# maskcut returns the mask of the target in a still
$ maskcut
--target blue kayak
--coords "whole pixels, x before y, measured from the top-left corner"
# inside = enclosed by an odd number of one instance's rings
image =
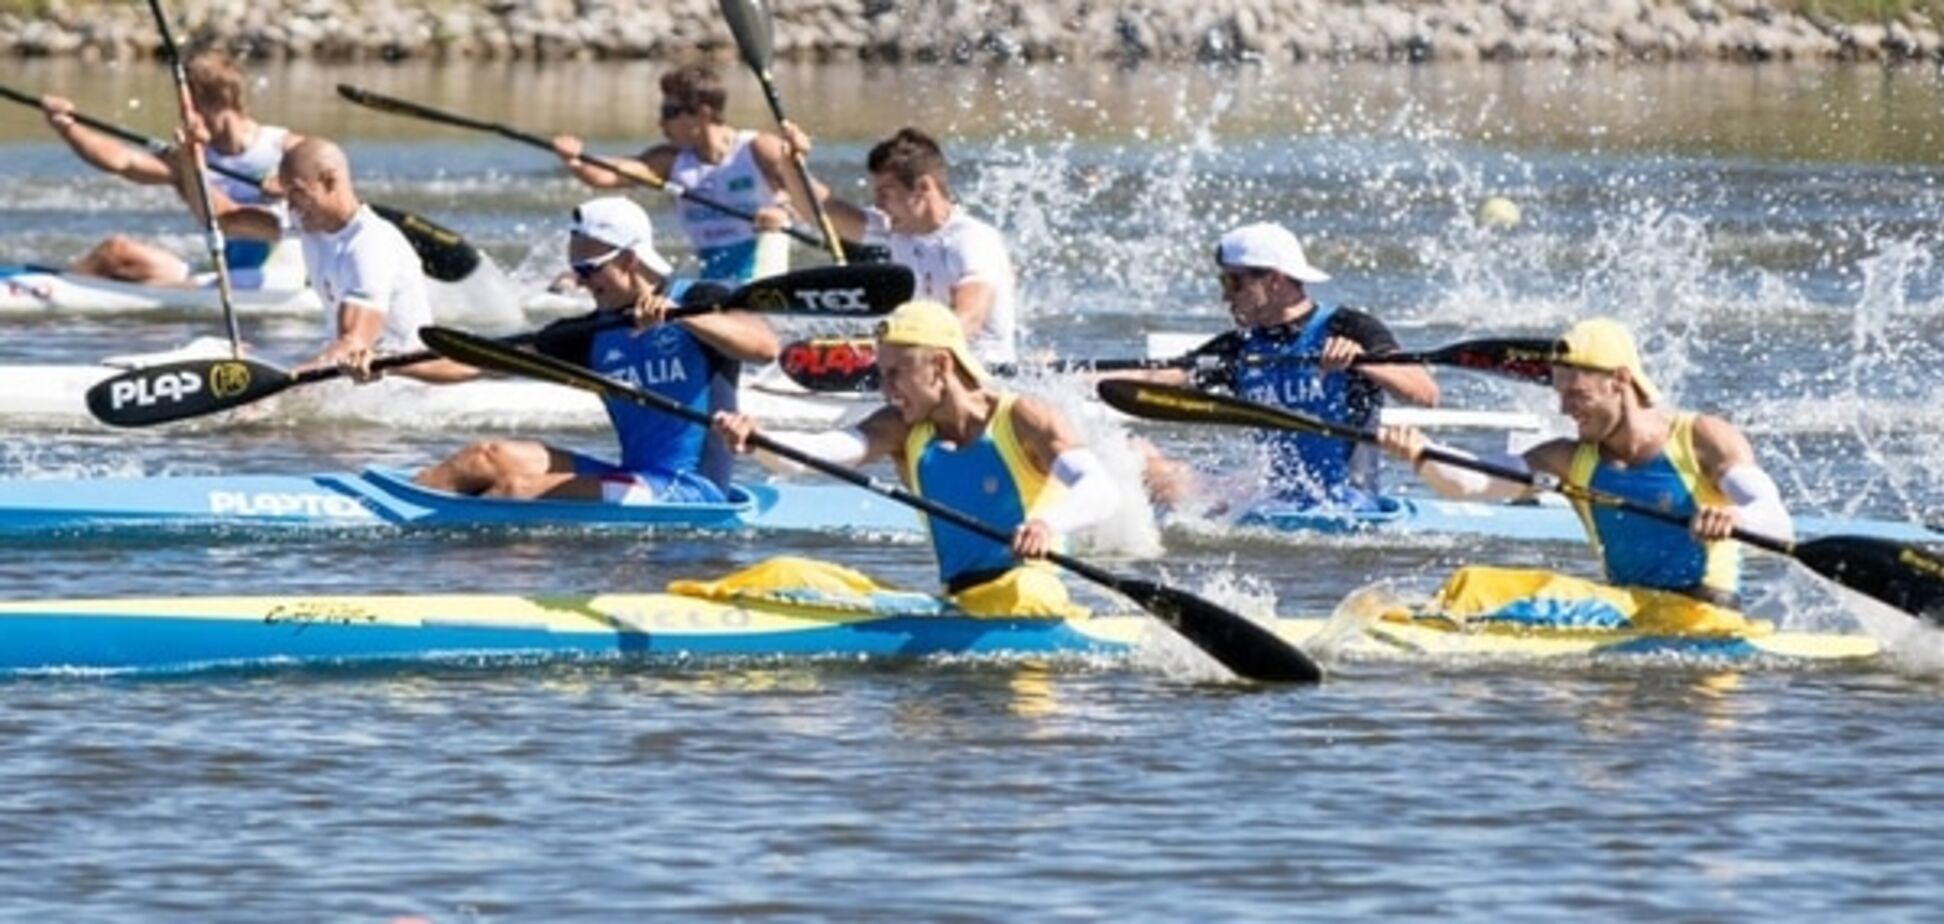
[[[752,484],[733,487],[727,503],[669,503],[626,505],[582,501],[493,499],[460,495],[418,486],[403,472],[372,467],[360,473],[83,479],[33,479],[0,481],[0,534],[24,535],[157,529],[304,528],[335,530],[377,527],[638,529],[648,527],[739,530],[913,532],[920,528],[916,515],[903,506],[851,487],[834,484]]]
[[[692,529],[920,533],[918,516],[900,504],[844,484],[814,481],[739,485],[728,503],[621,505],[580,501],[512,500],[471,497],[420,487],[401,471],[371,467],[360,473],[0,480],[0,535],[21,536],[140,531],[251,528],[346,530],[359,528],[634,529],[657,527]],[[1258,507],[1236,521],[1245,528],[1295,534],[1460,535],[1524,541],[1584,542],[1584,535],[1575,513],[1562,502],[1505,505],[1417,498],[1385,498],[1381,510],[1356,512]],[[1905,542],[1944,542],[1944,536],[1919,524],[1884,520],[1802,517],[1796,523],[1802,536],[1859,535]]]

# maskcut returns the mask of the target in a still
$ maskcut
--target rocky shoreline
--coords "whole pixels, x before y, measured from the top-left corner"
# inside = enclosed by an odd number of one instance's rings
[[[1227,0],[1106,3],[1090,0],[773,0],[776,55],[785,60],[984,63],[998,61],[1094,60],[1457,61],[1486,60],[1944,60],[1944,24],[1913,10],[1889,21],[1859,23],[1782,11],[1764,0]],[[714,0],[488,0],[480,5],[436,0],[414,4],[382,0],[177,0],[170,11],[192,41],[218,41],[266,58],[534,60],[676,58],[697,53],[729,54],[733,45]],[[30,12],[0,12],[0,46],[15,55],[123,59],[156,54],[154,27],[143,4],[33,0]]]

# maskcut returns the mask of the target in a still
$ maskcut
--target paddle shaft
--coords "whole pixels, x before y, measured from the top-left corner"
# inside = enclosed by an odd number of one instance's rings
[[[382,204],[371,203],[373,210],[408,236],[426,264],[428,275],[450,282],[464,277],[444,278],[454,274],[447,272],[435,272],[424,248],[471,248],[457,233],[415,214],[402,211]],[[167,142],[79,112],[69,112],[69,116],[79,124],[160,156],[166,154],[172,146]],[[221,165],[213,164],[197,159],[206,169],[232,180],[260,189],[263,185],[263,179]],[[40,99],[0,84],[0,96],[35,109],[42,108]]]
[[[1361,355],[1352,360],[1353,366],[1417,364],[1448,365],[1475,370],[1497,372],[1524,380],[1535,378],[1534,366],[1552,351],[1553,341],[1522,339],[1486,339],[1460,342],[1432,350]],[[1317,364],[1322,358],[1320,354],[1224,358],[1218,354],[1192,352],[1174,357],[1135,359],[1057,360],[1036,364],[1004,363],[988,365],[988,372],[1004,376],[1035,369],[1058,373],[1174,370],[1215,371],[1236,363],[1254,366]],[[876,387],[877,373],[874,365],[857,361],[871,354],[876,345],[869,339],[826,341],[829,350],[843,349],[847,360],[827,368],[804,369],[785,364],[784,372],[804,387],[822,391],[867,390]],[[814,357],[820,347],[818,341],[800,341],[785,348],[785,356],[807,351]]]
[[[339,83],[338,94],[349,101],[381,111],[493,134],[550,152],[554,150],[551,141],[500,123],[490,122],[437,109]],[[578,155],[581,161],[649,187],[721,213],[753,222],[757,219],[754,213],[717,201],[649,173],[629,170],[610,160],[584,152]],[[787,227],[783,232],[811,246],[823,246],[820,238],[797,227]]]
[[[242,352],[240,332],[234,302],[224,236],[215,214],[201,143],[190,130],[193,119],[193,104],[183,62],[160,0],[147,0],[160,33],[174,83],[177,90],[179,116],[183,130],[189,168],[193,174],[193,184],[200,206],[205,241],[216,276],[218,293],[233,357],[241,359]]]

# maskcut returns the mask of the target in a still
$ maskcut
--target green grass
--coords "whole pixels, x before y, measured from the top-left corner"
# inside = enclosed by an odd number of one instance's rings
[[[51,13],[52,0],[0,0],[0,12],[12,13],[31,18],[45,18]]]

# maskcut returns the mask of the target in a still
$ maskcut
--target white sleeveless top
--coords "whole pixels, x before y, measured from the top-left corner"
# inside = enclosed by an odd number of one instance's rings
[[[951,306],[953,288],[963,282],[980,282],[990,286],[995,296],[982,328],[970,339],[969,346],[981,362],[1008,363],[1017,361],[1016,275],[1001,234],[992,226],[969,215],[963,208],[955,205],[949,218],[940,228],[928,234],[916,235],[891,232],[887,215],[875,208],[867,210],[866,243],[884,244],[890,249],[892,262],[910,267],[917,279],[917,296]]]
[[[756,162],[751,143],[756,136],[755,131],[736,132],[730,151],[720,164],[703,162],[691,148],[678,151],[668,179],[706,199],[753,213],[774,201],[775,194]],[[680,200],[677,208],[678,222],[706,263],[709,251],[740,245],[754,240],[755,235],[751,222],[687,200]]]
[[[220,153],[214,146],[204,146],[204,161],[211,167],[233,171],[262,181],[276,174],[280,166],[289,130],[283,127],[259,124],[253,137],[243,151],[233,155]],[[282,200],[268,200],[260,189],[213,171],[209,175],[211,183],[237,204],[273,210],[288,221]]]

